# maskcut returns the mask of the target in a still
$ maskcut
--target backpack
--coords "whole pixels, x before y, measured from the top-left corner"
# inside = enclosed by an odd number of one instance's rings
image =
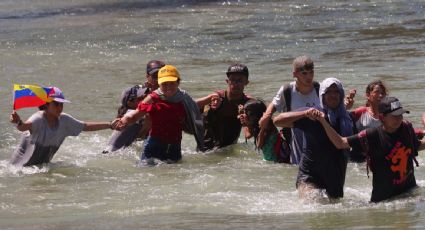
[[[285,100],[285,104],[287,109],[287,111],[291,111],[291,98],[292,88],[291,84],[286,84],[282,87],[284,87],[283,91],[283,95]],[[285,139],[286,139],[287,143],[291,143],[291,138],[292,140],[291,133],[291,129],[289,128],[282,128],[281,132]],[[313,84],[314,88],[316,91],[317,96],[319,97],[319,93],[320,85],[318,82],[314,81]]]

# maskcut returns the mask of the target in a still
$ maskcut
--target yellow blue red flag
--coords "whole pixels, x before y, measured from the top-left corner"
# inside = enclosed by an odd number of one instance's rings
[[[51,89],[51,87],[42,87],[35,85],[24,85],[14,84],[14,98],[13,109],[15,110],[23,108],[36,107],[43,105],[47,102],[49,102],[48,95]]]

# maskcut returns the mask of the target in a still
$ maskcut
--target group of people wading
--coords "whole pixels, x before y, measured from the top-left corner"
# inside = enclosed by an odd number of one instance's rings
[[[243,91],[249,82],[249,72],[247,66],[240,64],[234,64],[228,67],[226,74],[227,89],[213,92],[206,96],[195,100],[185,91],[179,88],[182,78],[176,67],[157,60],[150,61],[147,65],[145,84],[126,88],[121,95],[121,104],[115,119],[109,122],[87,122],[78,120],[63,112],[63,105],[68,102],[59,88],[53,87],[48,96],[50,100],[24,122],[14,110],[10,117],[10,121],[16,124],[17,129],[25,132],[19,145],[12,157],[11,164],[20,167],[49,163],[67,136],[77,136],[83,131],[93,131],[112,128],[113,132],[104,153],[110,153],[129,146],[138,139],[144,139],[141,162],[148,165],[154,165],[159,162],[174,163],[182,160],[181,145],[183,132],[194,135],[198,151],[210,151],[237,143],[241,130],[246,139],[253,138],[256,147],[262,154],[264,160],[295,165],[299,168],[296,184],[300,197],[307,200],[315,199],[322,190],[332,199],[343,197],[343,190],[347,165],[349,161],[366,162],[368,171],[373,172],[373,187],[371,201],[378,202],[406,192],[415,187],[414,166],[419,151],[425,148],[424,131],[420,129],[414,129],[411,123],[403,119],[403,114],[408,113],[397,98],[388,96],[386,86],[379,80],[371,82],[366,88],[366,105],[351,111],[356,90],[350,90],[346,95],[342,84],[337,78],[327,78],[319,83],[314,81],[314,62],[307,56],[300,56],[293,60],[293,75],[295,81],[282,85],[269,105],[248,95]],[[425,113],[422,121],[425,126]],[[278,115],[272,116],[277,111]]]

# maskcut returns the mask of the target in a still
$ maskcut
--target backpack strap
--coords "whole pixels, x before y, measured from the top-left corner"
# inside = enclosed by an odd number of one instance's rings
[[[315,81],[313,81],[313,85],[316,91],[317,96],[319,97],[320,83]]]
[[[291,111],[291,102],[292,88],[291,84],[285,84],[283,89],[283,95],[284,97],[287,110],[287,111]]]

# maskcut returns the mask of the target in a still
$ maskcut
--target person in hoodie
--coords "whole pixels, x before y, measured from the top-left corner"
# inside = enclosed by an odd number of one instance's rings
[[[298,153],[301,157],[296,185],[300,198],[307,200],[315,200],[321,197],[321,192],[324,190],[329,198],[339,198],[343,197],[343,187],[345,182],[345,178],[347,163],[347,154],[342,150],[336,148],[325,134],[325,131],[320,123],[315,119],[315,108],[304,108],[298,110],[304,112],[304,118],[297,120],[292,124],[293,136],[293,145]],[[344,90],[340,81],[335,78],[326,78],[320,85],[319,94],[320,108],[316,108],[326,114],[326,119],[333,128],[342,136],[348,136],[352,135],[352,121],[344,106]],[[275,125],[280,126],[281,123],[279,115],[274,120]]]
[[[171,65],[166,65],[159,70],[158,77],[159,88],[151,93],[138,105],[137,109],[126,114],[114,125],[114,129],[121,130],[139,120],[146,114],[150,115],[152,124],[147,138],[145,142],[141,160],[151,163],[155,158],[167,163],[175,163],[182,159],[181,148],[182,132],[184,131],[194,135],[199,149],[203,149],[203,122],[198,105],[185,91],[179,89],[181,78],[177,68]]]

